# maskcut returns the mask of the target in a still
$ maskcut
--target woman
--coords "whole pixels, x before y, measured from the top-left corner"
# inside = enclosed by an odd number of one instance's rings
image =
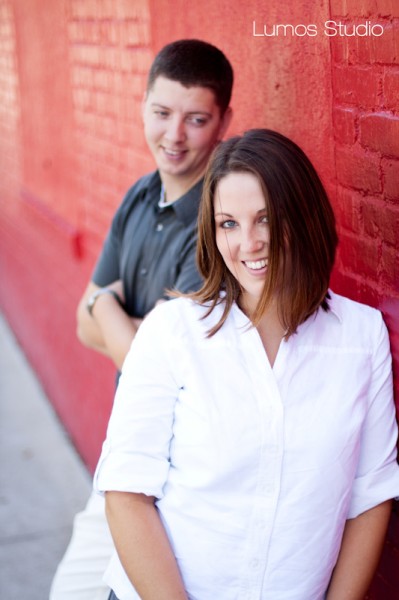
[[[205,282],[200,292],[159,305],[145,320],[126,360],[95,481],[96,489],[106,493],[107,513],[117,552],[105,577],[117,598],[219,600],[257,599],[288,600],[361,600],[367,590],[380,554],[390,513],[391,498],[399,494],[399,471],[396,459],[397,432],[392,395],[391,363],[387,333],[380,312],[331,293],[328,287],[337,241],[333,212],[319,178],[306,156],[292,141],[270,130],[253,130],[219,145],[207,171],[199,223],[198,263]]]

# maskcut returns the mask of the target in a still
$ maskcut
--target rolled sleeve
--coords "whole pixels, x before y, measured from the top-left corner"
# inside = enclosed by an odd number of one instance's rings
[[[175,380],[165,330],[166,323],[162,315],[164,311],[161,305],[147,317],[140,328],[133,342],[124,364],[102,452],[94,478],[94,489],[101,493],[112,490],[141,493],[158,498],[163,497],[163,487],[168,476],[170,444],[173,434],[174,410],[179,388]]]
[[[353,487],[351,502],[348,518],[353,518],[381,503],[399,495],[399,469],[397,461],[397,438],[398,434],[393,397],[393,393],[391,359],[388,334],[385,326],[380,315],[372,362],[372,371],[369,389],[369,406],[365,421],[363,425],[361,440],[361,448],[356,477]]]

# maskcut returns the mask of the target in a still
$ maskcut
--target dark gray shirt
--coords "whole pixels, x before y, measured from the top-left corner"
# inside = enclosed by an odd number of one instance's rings
[[[170,206],[159,208],[161,181],[157,171],[141,178],[127,193],[115,215],[93,274],[92,279],[98,286],[103,287],[119,279],[123,281],[126,299],[126,309],[129,315],[142,318],[153,308],[157,300],[164,297],[166,289],[177,289],[183,292],[194,291],[200,287],[201,279],[196,267],[195,256],[197,216],[203,180],[199,182],[184,195]]]

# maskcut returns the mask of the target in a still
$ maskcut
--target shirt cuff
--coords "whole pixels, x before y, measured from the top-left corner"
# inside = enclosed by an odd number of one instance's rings
[[[117,491],[135,493],[139,493],[160,499],[164,496],[163,488],[168,476],[169,466],[169,461],[141,454],[137,455],[118,453],[114,451],[111,454],[109,443],[105,442],[99,462],[94,475],[93,486],[95,491],[102,495],[107,491]]]
[[[399,496],[399,466],[396,461],[375,472],[359,477],[355,480],[352,493],[352,497],[349,509],[348,518],[355,518],[364,512],[388,500]]]

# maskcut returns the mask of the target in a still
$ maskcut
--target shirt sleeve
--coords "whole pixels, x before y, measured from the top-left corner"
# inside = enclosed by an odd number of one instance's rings
[[[92,276],[92,281],[98,286],[103,287],[117,280],[121,279],[120,262],[120,255],[124,229],[128,217],[137,200],[147,187],[150,180],[153,175],[152,173],[141,178],[129,189],[114,216],[109,230],[105,239],[103,247],[94,269]]]
[[[114,221],[107,235],[100,255],[95,266],[92,276],[92,281],[98,286],[103,287],[119,279],[120,279],[119,262],[119,246],[114,229]]]
[[[371,367],[372,371],[369,389],[369,408],[362,430],[359,461],[355,481],[353,486],[349,518],[354,518],[360,514],[389,499],[399,496],[399,467],[397,461],[397,438],[398,434],[393,397],[392,372],[390,348],[387,330],[379,312],[378,333],[375,341]]]
[[[187,293],[197,291],[201,286],[203,282],[201,275],[199,274],[196,262],[196,247],[197,237],[195,231],[182,249],[180,267],[178,275],[174,284],[174,289],[175,289],[183,293]]]
[[[179,387],[175,381],[170,357],[172,353],[165,342],[165,321],[168,317],[159,317],[166,309],[168,303],[155,309],[143,322],[133,342],[124,364],[102,452],[94,478],[94,487],[96,491],[102,493],[109,490],[141,493],[158,498],[163,497],[163,487],[168,475],[169,467],[169,449],[173,431],[174,409],[178,394]]]

